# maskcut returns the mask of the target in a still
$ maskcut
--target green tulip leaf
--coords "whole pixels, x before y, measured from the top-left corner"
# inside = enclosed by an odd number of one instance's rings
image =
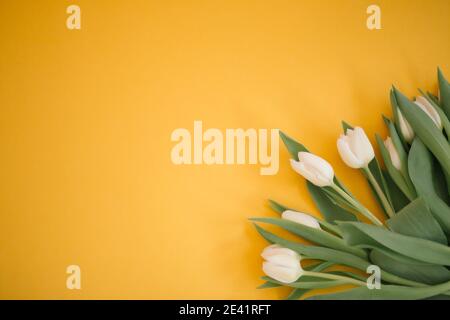
[[[444,75],[440,68],[438,68],[438,80],[440,95],[440,103],[447,117],[450,117],[450,85],[449,83],[444,76]]]
[[[329,197],[324,189],[316,186],[308,181],[307,182],[307,188],[316,206],[323,216],[327,222],[333,223],[333,224],[337,221],[356,221],[357,219],[354,214],[340,206],[333,200]]]
[[[442,266],[432,265],[420,265],[408,264],[403,261],[400,261],[392,257],[377,249],[373,249],[370,254],[370,260],[382,269],[406,279],[427,284],[438,284],[443,282],[450,281],[450,271],[446,268]]]
[[[262,279],[275,284],[282,285],[294,288],[303,289],[317,289],[328,288],[346,284],[346,282],[342,280],[329,280],[320,278],[316,278],[310,279],[313,277],[308,277],[304,276],[306,277],[301,277],[298,281],[290,283],[286,283],[280,282],[269,277],[262,277]]]
[[[388,188],[391,195],[392,204],[395,211],[397,212],[399,211],[407,205],[410,201],[398,187],[393,180],[389,174],[386,170],[382,170],[383,174]]]
[[[433,172],[433,179],[434,190],[437,196],[440,198],[448,205],[450,204],[450,199],[448,191],[447,185],[450,185],[450,181],[448,180],[448,176],[444,174],[442,168],[438,162],[434,157],[432,157],[433,163],[432,162]]]
[[[444,245],[432,241],[404,235],[390,231],[384,228],[357,222],[338,222],[347,244],[363,248],[366,247],[372,247],[374,243],[380,245],[406,257],[412,258],[414,260],[421,261],[430,264],[450,266],[450,248]]]
[[[286,300],[298,300],[308,292],[311,290],[309,289],[302,289],[294,288],[291,292],[286,298]]]
[[[418,193],[426,203],[431,210],[431,212],[446,234],[450,236],[450,207],[437,194],[435,190],[436,181],[440,178],[433,178],[436,171],[432,168],[436,165],[433,162],[433,158],[431,154],[422,142],[421,140],[416,138],[413,143],[409,155],[409,162],[408,160],[409,171],[412,181]]]
[[[433,216],[422,198],[418,198],[412,202],[390,219],[386,221],[387,224],[391,230],[404,235],[426,239],[446,245],[447,245],[447,239],[439,224]]]
[[[447,292],[450,288],[450,281],[442,284],[433,286],[415,288],[403,286],[391,285],[386,285],[382,284],[380,289],[373,289],[371,290],[365,286],[356,288],[341,292],[314,296],[307,299],[308,300],[416,300],[428,298]]]
[[[354,228],[350,226],[346,226],[343,232],[344,240],[350,245],[361,248],[382,251],[386,255],[391,257],[396,260],[406,264],[419,265],[430,265],[430,263],[421,261],[391,250],[390,248],[377,241],[368,235],[357,228]]]
[[[442,294],[443,295],[438,295],[431,297],[423,299],[424,300],[450,300],[450,295],[446,295]]]
[[[282,286],[281,284],[276,283],[269,281],[267,281],[257,287],[257,289],[267,289],[274,288]]]
[[[327,262],[322,262],[314,265],[312,266],[303,267],[304,270],[316,272],[321,272],[330,267],[334,265],[334,263],[325,261]]]
[[[309,152],[307,148],[302,144],[299,143],[295,140],[284,133],[281,130],[279,134],[282,140],[291,156],[294,160],[299,161],[298,154],[300,152]]]
[[[287,210],[293,210],[273,200],[269,199],[269,204],[272,209],[276,212],[280,214]]]
[[[296,300],[300,299],[303,295],[310,291],[312,289],[302,289],[296,288],[292,290],[292,291],[286,298],[286,300]],[[333,265],[333,263],[327,262],[323,262],[312,266],[307,266],[302,268],[308,271],[320,272],[324,270]],[[298,279],[302,281],[302,278]]]
[[[430,99],[436,104],[434,105],[440,106],[438,107],[442,108],[439,101],[439,98],[435,95],[427,91],[426,96]]]
[[[366,278],[358,274],[353,273],[348,271],[332,271],[328,272],[325,272],[336,275],[349,277],[362,281],[366,281]],[[303,295],[312,290],[310,289],[294,289],[286,299],[289,300],[296,300],[300,299]],[[323,270],[312,270],[316,272],[320,272]],[[298,279],[301,280],[302,278]],[[275,285],[277,284],[272,284]]]
[[[366,282],[367,278],[358,274],[351,272],[347,271],[343,271],[339,270],[337,271],[330,271],[325,273],[328,273],[336,275],[348,277],[358,280]]]

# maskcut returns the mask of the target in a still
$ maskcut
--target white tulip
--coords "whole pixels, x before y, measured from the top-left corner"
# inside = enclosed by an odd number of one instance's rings
[[[409,123],[404,117],[400,109],[397,108],[398,117],[400,129],[403,136],[406,141],[406,142],[411,143],[415,136],[415,134],[412,128]]]
[[[321,158],[313,154],[306,152],[299,152],[298,155],[299,161],[291,160],[291,165],[294,170],[312,183],[320,187],[329,186],[333,185],[334,172],[332,166],[328,162]]]
[[[287,210],[282,213],[282,219],[288,220],[293,222],[317,229],[321,229],[320,225],[317,219],[307,214],[290,210]]]
[[[347,129],[346,134],[341,136],[337,141],[337,145],[338,151],[342,159],[349,167],[357,169],[366,167],[369,163],[374,157],[374,151],[372,146],[367,136],[362,128],[358,127],[351,129]]]
[[[398,152],[393,143],[391,138],[389,137],[388,136],[384,143],[389,153],[391,161],[393,165],[397,170],[401,170],[401,161]]]
[[[442,124],[441,119],[438,113],[433,106],[427,99],[422,96],[418,96],[414,102],[417,106],[418,106],[431,118],[438,128],[442,130]]]
[[[276,245],[271,245],[264,249],[261,255],[265,261],[263,263],[263,272],[268,276],[274,279],[283,283],[290,283],[294,282],[302,275],[303,271],[300,262],[301,258],[297,253],[292,250]]]

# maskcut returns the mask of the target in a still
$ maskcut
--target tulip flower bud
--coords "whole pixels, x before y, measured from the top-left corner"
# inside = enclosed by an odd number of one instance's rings
[[[328,162],[321,158],[313,154],[306,152],[299,152],[298,155],[299,161],[291,160],[291,165],[294,170],[315,185],[321,187],[330,186],[333,184],[334,172],[332,166]]]
[[[401,132],[406,142],[411,143],[414,138],[415,134],[412,128],[409,123],[404,117],[400,109],[397,108],[398,117],[399,125]]]
[[[374,151],[372,146],[370,142],[363,129],[359,127],[353,129],[347,129],[346,134],[341,136],[337,141],[337,145],[338,151],[342,159],[349,167],[357,169],[367,167],[370,162],[374,157]]]
[[[290,210],[287,210],[282,213],[282,219],[288,220],[293,222],[317,229],[321,229],[319,222],[313,217],[307,214]]]
[[[393,165],[397,170],[401,170],[401,163],[400,158],[398,152],[393,143],[391,138],[389,136],[384,142],[384,143],[389,153],[391,161]]]
[[[265,261],[263,263],[263,272],[268,276],[274,279],[283,283],[290,283],[294,282],[302,275],[303,271],[300,263],[301,257],[295,252],[287,248],[282,247],[278,245],[271,245],[264,249],[261,255]]]
[[[442,130],[442,124],[441,119],[438,113],[433,106],[427,99],[422,96],[418,96],[414,102],[417,106],[418,106],[431,118],[438,128]]]

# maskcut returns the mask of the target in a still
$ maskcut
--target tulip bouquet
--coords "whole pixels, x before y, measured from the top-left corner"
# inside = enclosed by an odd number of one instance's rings
[[[305,178],[309,193],[322,215],[323,220],[270,200],[270,206],[281,216],[277,218],[253,218],[257,230],[271,245],[262,251],[264,281],[260,288],[270,288],[284,286],[293,288],[287,299],[298,299],[313,289],[339,287],[343,285],[352,285],[351,289],[337,290],[330,294],[310,295],[309,299],[431,299],[450,298],[450,120],[450,85],[438,68],[439,96],[422,92],[412,102],[395,88],[391,88],[390,97],[394,118],[383,117],[390,135],[384,140],[377,134],[376,139],[384,164],[383,168],[375,157],[373,148],[363,129],[343,123],[344,132],[337,141],[337,149],[344,163],[350,167],[361,171],[386,218],[380,220],[353,195],[335,175],[332,167],[327,161],[312,153],[303,145],[281,132],[280,136],[289,151],[293,170]],[[274,225],[313,243],[309,245],[286,239],[262,228],[261,223]],[[367,280],[371,269],[379,271],[379,283],[371,286]]]

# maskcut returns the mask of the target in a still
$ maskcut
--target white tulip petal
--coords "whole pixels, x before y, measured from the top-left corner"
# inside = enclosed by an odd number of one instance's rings
[[[338,151],[343,161],[350,167],[356,169],[366,167],[374,157],[374,151],[372,146],[367,136],[362,128],[358,127],[352,129],[347,129],[345,135],[341,135],[337,141],[337,145]]]
[[[401,163],[400,158],[398,152],[393,143],[391,138],[389,136],[384,142],[384,143],[389,153],[391,161],[393,165],[397,170],[401,170]]]
[[[268,262],[278,265],[291,268],[299,268],[300,264],[300,260],[296,258],[289,255],[284,254],[280,254],[276,255],[270,255],[263,258]]]
[[[326,182],[332,182],[334,175],[334,171],[331,165],[325,160],[313,154],[306,152],[299,152],[298,155],[299,159],[310,172],[318,173],[328,181]]]
[[[306,152],[299,152],[298,155],[300,161],[296,161],[292,159],[290,161],[292,167],[295,171],[314,184],[321,187],[328,186],[333,183],[334,171],[330,164],[321,158],[310,153]]]
[[[290,283],[294,282],[301,276],[302,272],[303,271],[299,268],[291,268],[278,265],[268,262],[264,262],[263,265],[263,272],[268,276],[280,282],[285,283]]]
[[[274,244],[265,248],[261,254],[262,257],[267,260],[270,256],[279,255],[286,255],[290,256],[294,258],[298,261],[300,261],[300,255],[296,252],[290,249]]]
[[[315,183],[316,178],[313,172],[308,171],[303,163],[292,159],[290,160],[291,166],[294,170],[295,171],[309,181],[310,181],[313,183]]]
[[[264,249],[261,255],[266,261],[263,262],[263,270],[265,274],[274,279],[281,282],[286,283],[290,283],[296,281],[301,275],[303,271],[300,262],[300,255],[294,251],[290,249],[282,247],[278,245],[271,245]]]
[[[442,129],[442,125],[440,117],[438,113],[428,100],[422,96],[418,96],[415,101],[415,104],[419,106],[434,122],[438,128]]]
[[[313,228],[317,229],[321,229],[319,222],[313,217],[304,213],[290,210],[287,210],[282,213],[282,219],[288,220],[294,222]]]
[[[315,177],[316,185],[321,186],[327,186],[331,184],[329,179],[328,177],[324,175],[319,172],[320,173],[316,173]]]
[[[400,129],[403,136],[405,140],[409,143],[411,143],[414,138],[415,134],[412,128],[409,123],[404,117],[401,111],[397,108],[398,117]]]
[[[356,157],[353,153],[348,142],[347,143],[348,138],[344,136],[344,137],[339,138],[337,141],[337,148],[340,155],[342,159],[346,165],[352,168],[360,168],[363,166],[363,162]]]
[[[354,130],[355,134],[354,135],[354,140],[358,140],[360,145],[361,145],[361,154],[356,153],[358,154],[356,155],[360,155],[365,164],[367,165],[374,157],[375,156],[373,147],[365,132],[362,128],[358,127],[357,126]]]

